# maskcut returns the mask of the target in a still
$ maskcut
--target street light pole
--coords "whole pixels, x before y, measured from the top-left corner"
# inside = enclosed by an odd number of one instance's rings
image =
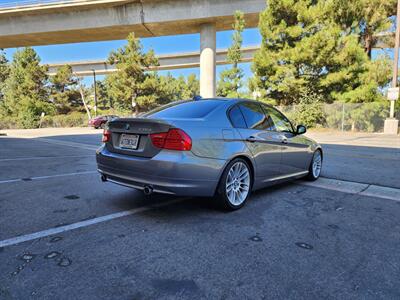
[[[94,105],[94,109],[95,117],[97,117],[97,90],[96,77],[96,73],[94,69],[92,69],[93,74],[94,90],[94,100],[95,104]]]

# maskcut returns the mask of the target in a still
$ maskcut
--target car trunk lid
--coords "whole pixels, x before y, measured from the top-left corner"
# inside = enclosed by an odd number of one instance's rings
[[[157,119],[137,118],[119,118],[119,119],[109,122],[108,129],[111,134],[111,140],[105,144],[107,149],[111,152],[133,156],[150,158],[159,153],[161,149],[154,146],[150,138],[150,134],[164,132],[166,132],[173,126],[165,121]]]

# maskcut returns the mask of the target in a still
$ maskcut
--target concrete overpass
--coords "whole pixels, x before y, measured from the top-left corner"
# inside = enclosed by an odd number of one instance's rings
[[[75,74],[81,76],[88,76],[93,74],[93,70],[98,75],[105,75],[116,71],[116,66],[108,64],[107,60],[91,60],[89,61],[83,61],[67,62],[48,64],[49,69],[48,71],[48,75],[52,76],[56,74],[58,68],[65,65],[70,65]],[[200,52],[189,52],[187,53],[179,53],[158,55],[159,65],[150,67],[150,70],[170,70],[200,67]],[[394,33],[380,33],[375,36],[377,42],[374,47],[376,49],[394,48]],[[251,62],[257,50],[261,49],[260,45],[243,47],[241,50],[242,55],[241,62]],[[228,64],[227,57],[228,49],[216,49],[216,65],[223,65]]]
[[[233,15],[237,9],[244,13],[247,27],[257,27],[259,12],[266,8],[266,0],[61,0],[26,0],[17,2],[15,6],[5,5],[0,5],[0,48],[82,42],[124,39],[131,32],[135,32],[136,37],[146,37],[195,33],[200,32],[201,40],[199,53],[189,53],[174,55],[160,55],[160,66],[153,69],[173,69],[200,66],[200,94],[205,97],[211,97],[215,95],[216,83],[216,64],[226,63],[226,50],[216,51],[216,31],[232,29]],[[103,61],[70,63],[79,75],[87,75],[92,73],[92,69],[97,70],[99,74],[113,71],[114,66],[109,66]],[[243,61],[249,61],[253,56],[255,50],[245,50]],[[58,66],[54,65],[50,68],[50,74]],[[386,47],[386,40],[377,47]]]
[[[200,94],[205,97],[211,97],[215,96],[216,76],[216,31],[223,30],[228,30],[232,28],[234,11],[239,10],[244,13],[247,27],[254,27],[258,25],[259,14],[266,6],[266,0],[120,0],[88,0],[70,1],[25,6],[0,8],[0,48],[68,43],[125,39],[130,32],[134,32],[137,37],[146,37],[196,33],[200,32]]]
[[[49,64],[48,75],[52,76],[56,74],[58,68],[65,65],[70,65],[75,74],[81,76],[88,76],[93,74],[94,70],[97,75],[105,75],[116,71],[116,66],[108,64],[106,60],[94,60],[92,61],[87,61],[69,62]],[[188,53],[166,54],[156,56],[159,61],[159,66],[152,66],[149,70],[169,70],[191,68],[200,67],[200,52],[190,52]],[[259,48],[259,46],[251,46],[241,48],[242,55],[241,62],[252,62],[255,53]],[[218,49],[216,52],[216,65],[223,65],[228,64],[227,57],[228,49]]]

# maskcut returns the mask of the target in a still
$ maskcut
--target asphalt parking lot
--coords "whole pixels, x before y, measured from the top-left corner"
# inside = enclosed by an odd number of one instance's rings
[[[312,138],[322,141],[325,151],[322,179],[311,184],[300,181],[280,185],[257,192],[243,209],[232,213],[225,213],[216,209],[211,199],[158,196],[145,197],[141,192],[107,183],[102,183],[96,171],[94,152],[100,141],[100,131],[70,130],[11,132],[0,138],[0,299],[268,299],[321,298],[344,299],[356,298],[369,299],[400,299],[400,137],[376,135],[337,135],[322,133],[311,133]]]

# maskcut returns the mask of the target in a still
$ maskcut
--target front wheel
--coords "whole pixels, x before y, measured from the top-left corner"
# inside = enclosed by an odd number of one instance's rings
[[[309,167],[309,172],[307,176],[307,178],[308,180],[313,181],[317,180],[320,176],[322,168],[322,154],[320,150],[316,150],[313,155],[313,157]]]
[[[233,160],[228,164],[223,173],[218,187],[217,193],[217,198],[220,205],[223,209],[233,211],[231,210],[236,210],[242,207],[250,196],[252,183],[252,176],[250,168],[247,162],[240,158],[238,158]]]

